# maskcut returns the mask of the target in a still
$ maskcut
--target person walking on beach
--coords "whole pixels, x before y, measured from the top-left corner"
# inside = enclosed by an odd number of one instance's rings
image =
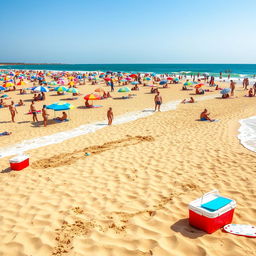
[[[231,96],[234,96],[235,84],[236,83],[232,80],[231,79],[230,86],[231,92]]]
[[[34,103],[34,102],[33,100],[30,106],[30,110],[33,116],[33,122],[38,122],[37,113]]]
[[[158,111],[160,111],[160,107],[162,103],[162,95],[161,97],[159,92],[157,92],[157,94],[154,99],[155,105],[155,112],[158,108]]]
[[[107,113],[108,123],[108,125],[112,125],[113,119],[113,112],[111,107],[110,107]]]
[[[46,105],[43,105],[42,112],[42,114],[44,126],[45,128],[47,125],[48,117],[49,115],[46,110]]]
[[[11,114],[12,123],[13,122],[15,122],[15,117],[16,113],[18,113],[13,101],[12,101],[10,106],[9,104],[9,110]]]

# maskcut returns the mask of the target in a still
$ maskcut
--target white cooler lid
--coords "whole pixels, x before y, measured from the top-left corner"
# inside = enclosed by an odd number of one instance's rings
[[[215,218],[235,208],[236,206],[236,201],[234,200],[229,198],[227,198],[231,200],[231,202],[225,206],[213,212],[201,207],[201,205],[211,201],[219,197],[220,197],[219,191],[218,190],[214,190],[205,194],[201,197],[193,201],[189,204],[189,209],[196,213],[200,215],[205,216],[209,218]]]
[[[29,158],[29,156],[27,155],[18,155],[14,157],[9,160],[10,163],[19,163]]]

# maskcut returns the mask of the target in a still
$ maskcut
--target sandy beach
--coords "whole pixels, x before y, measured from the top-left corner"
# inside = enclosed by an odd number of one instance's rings
[[[164,102],[180,101],[191,96],[195,97],[196,104],[178,104],[175,110],[155,113],[144,118],[121,124],[103,127],[95,132],[75,137],[59,143],[33,149],[26,152],[30,157],[30,166],[19,172],[9,170],[9,157],[0,158],[1,169],[0,178],[2,185],[0,191],[0,256],[93,256],[173,256],[204,256],[256,255],[255,239],[232,235],[219,230],[211,235],[190,226],[188,222],[188,203],[213,189],[218,189],[222,195],[236,200],[237,204],[232,223],[255,225],[256,208],[255,203],[256,189],[255,174],[256,170],[255,153],[243,147],[238,139],[239,120],[255,115],[255,97],[249,98],[243,96],[248,93],[238,84],[235,93],[236,98],[220,99],[220,93],[207,85],[205,89],[213,90],[203,96],[193,96],[194,90],[181,91],[183,80],[178,84],[172,84],[168,88],[159,90]],[[134,91],[135,97],[125,100],[112,98],[121,96],[116,87],[111,98],[94,102],[104,107],[93,109],[84,109],[83,95],[93,92],[98,86],[110,91],[104,84],[92,85],[88,83],[77,87],[82,95],[76,100],[69,101],[70,94],[56,96],[56,92],[46,92],[46,102],[36,102],[37,109],[41,109],[43,104],[49,104],[59,101],[68,102],[77,107],[70,111],[70,121],[63,123],[49,122],[48,127],[43,127],[41,113],[39,125],[32,123],[32,116],[24,114],[29,110],[30,100],[33,94],[19,95],[18,91],[7,93],[15,103],[22,98],[26,106],[17,107],[16,123],[10,123],[10,114],[7,108],[1,109],[1,131],[10,131],[13,135],[1,137],[1,149],[23,141],[70,130],[85,124],[106,120],[106,113],[109,107],[113,107],[114,117],[135,111],[154,108],[154,94],[149,93],[150,87],[140,87],[140,91]],[[217,122],[202,122],[196,121],[204,108],[208,108],[211,117],[220,120]],[[220,87],[229,87],[228,83],[219,83]],[[49,110],[51,120],[54,116],[53,111]],[[208,95],[210,99],[197,100]],[[33,86],[27,83],[26,87]]]

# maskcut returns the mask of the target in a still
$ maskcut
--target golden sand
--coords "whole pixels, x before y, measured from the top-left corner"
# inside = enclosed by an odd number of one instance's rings
[[[240,119],[255,115],[255,98],[245,98],[242,88],[236,90],[237,99],[215,99],[200,101],[194,104],[180,104],[176,110],[159,113],[131,122],[104,128],[92,133],[51,145],[29,151],[31,166],[19,172],[8,172],[8,157],[0,159],[0,163],[3,170],[0,174],[1,183],[0,194],[0,256],[46,256],[50,255],[67,256],[139,256],[144,255],[165,256],[198,256],[209,255],[213,256],[256,255],[256,244],[254,239],[232,235],[219,230],[212,234],[207,234],[188,225],[188,203],[214,188],[219,189],[222,195],[232,198],[237,202],[233,223],[248,224],[255,224],[256,209],[255,205],[256,189],[255,174],[256,170],[255,153],[244,148],[236,137]],[[1,137],[1,146],[11,145],[24,140],[71,129],[85,123],[106,119],[106,111],[109,106],[113,107],[114,115],[151,107],[154,95],[148,94],[149,88],[142,88],[134,99],[124,101],[110,99],[98,102],[105,107],[97,109],[76,109],[71,112],[72,117],[70,122],[58,124],[52,123],[46,129],[42,126],[36,127],[31,123],[32,117],[24,114],[28,110],[30,102],[26,102],[26,106],[18,108],[17,124],[9,123],[10,117],[7,109],[1,109],[1,131],[12,131],[13,135]],[[181,85],[173,85],[172,88],[160,90],[165,101],[188,98],[193,91],[181,91]],[[206,106],[212,116],[221,121],[212,123],[195,121]],[[48,96],[56,92],[48,92],[46,104],[51,103],[68,96]],[[89,85],[79,91],[83,93],[91,92],[97,87]],[[15,91],[8,94],[17,102],[20,97]],[[72,104],[78,106],[83,106],[82,96]],[[25,95],[22,99],[29,99],[32,95]],[[112,96],[121,96],[116,91]],[[36,103],[39,109],[43,103]],[[91,156],[84,156],[87,151]]]

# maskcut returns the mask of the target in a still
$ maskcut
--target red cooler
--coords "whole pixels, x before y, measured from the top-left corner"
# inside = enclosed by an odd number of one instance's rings
[[[231,223],[232,221],[234,210],[236,206],[236,202],[234,200],[224,197],[220,196],[218,190],[214,190],[210,192],[203,195],[202,197],[197,199],[189,204],[189,224],[197,228],[205,231],[208,233],[212,233],[221,228],[227,224]]]
[[[25,155],[19,155],[17,156],[16,156],[9,160],[11,169],[17,171],[19,171],[27,167],[28,165],[29,167],[29,156]]]

